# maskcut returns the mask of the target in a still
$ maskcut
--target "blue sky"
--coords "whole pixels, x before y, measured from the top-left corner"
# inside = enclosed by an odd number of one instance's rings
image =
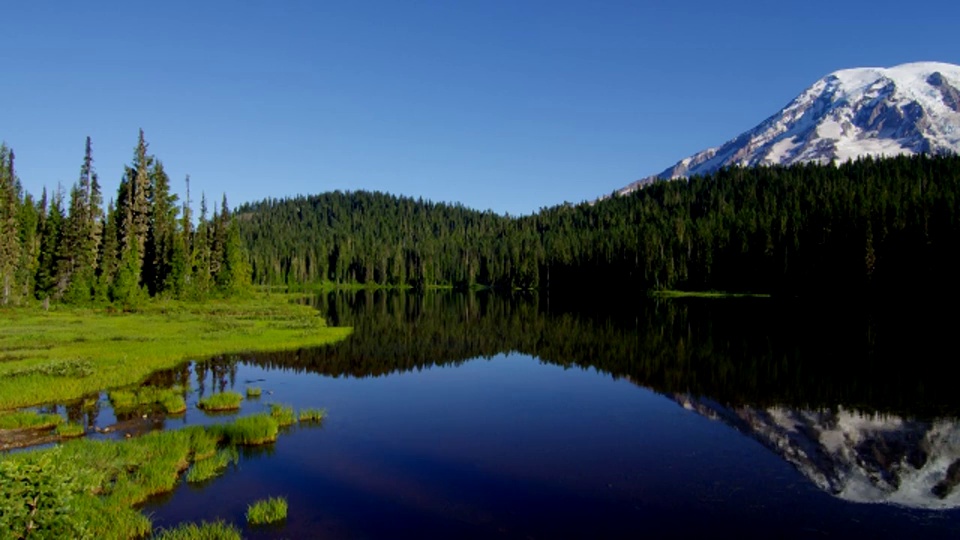
[[[383,1],[261,1],[129,2],[16,2],[4,6],[0,46],[0,138],[16,150],[19,176],[30,193],[76,182],[87,134],[93,138],[95,165],[108,194],[114,194],[125,163],[130,163],[139,127],[181,192],[185,175],[190,174],[195,202],[201,190],[216,201],[225,191],[232,205],[247,201],[335,190],[377,190],[518,215],[565,202],[589,200],[661,170],[692,153],[723,142],[774,113],[817,79],[837,69],[933,60],[960,64],[960,2],[899,3],[888,8],[877,2],[747,2]]]

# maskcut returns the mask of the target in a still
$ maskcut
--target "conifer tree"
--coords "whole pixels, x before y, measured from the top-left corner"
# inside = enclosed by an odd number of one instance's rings
[[[4,145],[0,145],[0,303],[6,305],[12,301],[16,288],[16,272],[21,250],[17,219],[19,198],[14,165],[14,153]]]
[[[150,171],[150,212],[149,230],[146,246],[145,265],[143,269],[144,281],[152,295],[156,295],[163,291],[171,272],[178,211],[176,194],[171,194],[169,179],[163,168],[162,162],[155,160]]]
[[[48,208],[46,202],[46,192],[44,192],[44,201],[41,206],[41,218],[42,222],[40,238],[40,249],[36,281],[36,295],[38,299],[44,299],[54,297],[57,293],[60,247],[64,217],[62,207],[62,190],[58,189],[51,199]]]

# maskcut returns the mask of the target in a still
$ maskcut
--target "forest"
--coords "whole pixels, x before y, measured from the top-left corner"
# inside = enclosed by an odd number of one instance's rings
[[[614,194],[599,201],[546,208],[530,216],[514,217],[375,192],[334,192],[240,205],[235,214],[250,260],[254,284],[350,284],[388,286],[529,289],[574,290],[604,288],[712,290],[798,296],[958,290],[950,262],[960,240],[960,159],[956,156],[923,156],[880,159],[865,158],[837,166],[816,164],[725,169],[714,175],[681,181],[657,182],[624,196]]]
[[[12,148],[0,145],[0,300],[4,306],[28,300],[136,304],[151,296],[192,299],[238,294],[252,285],[309,286],[440,287],[581,292],[602,289],[716,291],[761,293],[792,297],[877,294],[957,293],[960,285],[953,277],[952,258],[960,244],[960,156],[927,156],[863,159],[838,165],[813,164],[725,169],[711,176],[654,183],[626,195],[615,194],[597,201],[544,208],[532,215],[516,217],[377,192],[338,192],[246,203],[231,212],[225,198],[209,217],[206,196],[201,196],[199,216],[192,216],[188,176],[184,202],[173,192],[162,162],[151,154],[141,132],[116,194],[105,206],[88,139],[78,179],[66,195],[61,189],[36,199],[20,187]]]
[[[104,205],[102,188],[93,164],[91,139],[87,138],[79,176],[66,196],[60,187],[49,195],[45,188],[39,199],[24,191],[15,169],[15,151],[3,144],[0,148],[0,305],[19,305],[31,299],[78,304],[93,303],[113,303],[128,309],[152,297],[194,299],[238,294],[250,286],[250,269],[238,229],[224,194],[220,208],[208,216],[206,197],[202,195],[199,215],[195,224],[190,207],[189,176],[186,180],[186,199],[181,205],[160,160],[148,153],[148,147],[141,129],[131,163],[125,166],[116,197]]]

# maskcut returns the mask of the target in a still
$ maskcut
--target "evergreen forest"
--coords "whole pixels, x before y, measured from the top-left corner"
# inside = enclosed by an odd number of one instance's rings
[[[514,217],[375,192],[334,192],[241,205],[235,215],[250,258],[253,283],[268,285],[347,283],[390,286],[525,289],[578,290],[597,288],[670,289],[764,293],[789,296],[850,295],[887,292],[911,294],[923,289],[944,292],[960,290],[951,275],[953,255],[960,246],[960,156],[923,156],[880,159],[865,158],[837,166],[812,164],[726,169],[712,176],[651,184],[627,195],[614,195],[595,202],[546,208],[530,216]]]
[[[236,294],[256,285],[307,286],[348,285],[425,288],[441,286],[519,290],[585,291],[602,288],[745,292],[792,296],[858,295],[876,293],[960,292],[952,273],[952,259],[960,244],[960,156],[922,156],[879,159],[865,158],[837,166],[812,164],[725,169],[711,176],[650,184],[633,192],[575,205],[565,204],[520,217],[375,192],[335,192],[243,204],[232,212],[225,197],[211,215],[204,195],[196,219],[191,210],[189,176],[183,203],[172,190],[162,162],[151,154],[141,132],[115,196],[105,204],[88,137],[78,179],[68,191],[43,192],[38,199],[21,189],[12,148],[0,145],[0,300],[4,306],[31,299],[77,303],[98,302],[132,306],[150,297],[198,299]]]
[[[14,150],[0,144],[0,305],[17,305],[32,299],[77,304],[110,302],[125,308],[135,307],[150,297],[201,299],[214,295],[229,296],[249,288],[250,271],[238,228],[224,196],[221,205],[209,217],[205,195],[201,198],[200,213],[195,223],[191,212],[187,177],[187,200],[180,204],[178,196],[171,191],[170,180],[161,161],[149,153],[142,129],[130,164],[125,167],[116,196],[104,205],[104,195],[94,165],[91,140],[88,136],[78,178],[66,195],[61,188],[49,194],[45,188],[38,199],[24,191],[16,172]]]

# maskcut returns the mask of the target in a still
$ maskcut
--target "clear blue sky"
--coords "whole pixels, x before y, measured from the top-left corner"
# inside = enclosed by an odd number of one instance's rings
[[[85,136],[93,137],[95,163],[108,196],[114,194],[125,163],[130,163],[139,127],[181,192],[185,174],[191,174],[195,201],[201,190],[217,201],[225,191],[232,205],[245,201],[335,190],[378,190],[517,215],[560,203],[589,200],[661,170],[692,153],[723,142],[768,117],[821,76],[838,69],[931,60],[960,63],[960,2],[899,3],[887,8],[880,2],[738,2],[396,1],[242,1],[138,2],[21,1],[4,4],[0,53],[0,138],[15,149],[20,177],[29,192],[77,181]]]

